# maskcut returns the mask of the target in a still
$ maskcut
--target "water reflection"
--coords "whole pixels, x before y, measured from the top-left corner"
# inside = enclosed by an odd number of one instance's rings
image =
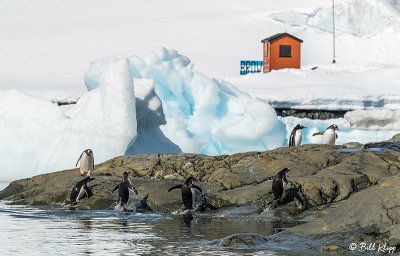
[[[183,215],[182,216],[182,224],[183,224],[182,226],[186,227],[190,227],[192,226],[193,216],[191,212],[187,213]]]

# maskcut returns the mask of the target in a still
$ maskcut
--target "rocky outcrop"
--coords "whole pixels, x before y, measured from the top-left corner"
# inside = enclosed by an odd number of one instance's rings
[[[280,233],[283,236],[307,237],[305,244],[310,243],[310,247],[314,246],[318,240],[325,250],[346,251],[349,242],[360,241],[383,241],[394,247],[400,244],[400,157],[398,136],[387,142],[372,143],[364,145],[352,143],[340,146],[316,145],[305,145],[295,148],[281,148],[264,152],[252,152],[219,156],[210,156],[191,154],[165,154],[121,156],[95,166],[93,176],[97,179],[90,184],[98,184],[93,190],[95,196],[81,200],[77,207],[96,209],[113,209],[118,195],[110,193],[120,179],[124,171],[130,171],[132,175],[132,183],[139,192],[138,200],[149,194],[148,205],[156,211],[167,212],[181,209],[181,197],[179,191],[167,192],[169,188],[185,180],[188,176],[193,175],[204,191],[208,193],[207,201],[217,208],[250,205],[257,206],[261,209],[272,199],[270,178],[285,167],[292,169],[288,176],[287,196],[280,202],[271,205],[276,206],[283,204],[289,205],[292,213],[296,214],[307,210],[312,221]],[[81,179],[78,168],[36,176],[13,182],[0,193],[0,199],[11,200],[13,204],[52,205],[68,204],[70,187]],[[266,239],[249,234],[229,237],[223,241],[223,246],[234,246],[234,244],[251,244],[252,240],[273,242],[276,237]]]
[[[296,194],[291,203],[302,210],[317,206],[338,202],[349,197],[352,193],[365,189],[378,183],[382,178],[397,174],[400,169],[398,161],[398,152],[391,149],[367,149],[363,148],[349,149],[344,146],[306,145],[296,148],[279,148],[275,150],[264,152],[251,152],[232,155],[210,156],[191,154],[164,154],[123,156],[112,159],[96,166],[93,175],[97,179],[91,184],[100,184],[94,188],[94,196],[81,202],[81,206],[96,209],[109,208],[116,200],[117,195],[110,194],[114,186],[118,183],[123,172],[129,170],[132,174],[133,184],[139,192],[139,197],[149,194],[148,202],[153,209],[164,212],[180,208],[180,193],[175,191],[168,193],[168,188],[186,179],[189,175],[193,175],[209,196],[208,201],[218,208],[230,206],[237,206],[253,203],[263,204],[271,199],[271,181],[267,178],[273,176],[284,167],[290,168],[288,190]],[[13,200],[15,204],[42,204],[51,205],[68,203],[69,190],[81,177],[77,168],[38,176],[13,182],[4,190],[0,192],[0,199]]]

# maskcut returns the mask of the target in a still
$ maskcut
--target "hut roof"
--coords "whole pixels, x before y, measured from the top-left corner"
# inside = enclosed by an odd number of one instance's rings
[[[296,37],[285,32],[286,33],[279,33],[277,34],[262,40],[261,42],[263,43],[267,42],[271,42],[285,36],[291,37],[293,39],[298,41],[302,43],[304,41]]]

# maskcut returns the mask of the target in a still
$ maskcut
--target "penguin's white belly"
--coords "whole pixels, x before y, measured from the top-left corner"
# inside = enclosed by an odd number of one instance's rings
[[[80,202],[79,201],[83,196],[86,192],[84,188],[84,186],[82,186],[77,197],[76,202]]]
[[[83,171],[93,171],[93,161],[92,156],[89,156],[84,153],[80,161],[80,170]]]
[[[196,208],[195,207],[195,189],[191,188],[192,196],[192,209]]]
[[[285,196],[286,189],[287,185],[287,182],[283,181],[283,185],[282,183],[283,187],[283,192],[281,198],[284,198]]]
[[[335,144],[336,139],[336,135],[335,131],[334,131],[330,129],[329,129],[325,131],[322,139],[322,144],[336,145]]]
[[[302,130],[300,129],[296,131],[295,136],[295,141],[294,145],[296,146],[300,146],[302,142]]]

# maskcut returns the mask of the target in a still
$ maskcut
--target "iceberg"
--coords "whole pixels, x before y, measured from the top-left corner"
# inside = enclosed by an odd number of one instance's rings
[[[360,110],[350,111],[346,113],[344,117],[349,123],[351,128],[355,129],[376,130],[400,130],[400,110],[395,110],[380,108],[381,109]]]
[[[118,155],[123,155],[127,149],[135,140],[137,133],[135,98],[132,76],[127,59],[121,59],[107,66],[99,79],[98,88],[89,92],[81,97],[76,105],[66,113],[57,105],[49,101],[27,95],[14,89],[0,92],[0,136],[3,143],[0,147],[1,163],[0,181],[9,181],[14,179],[26,177],[45,172],[69,168],[73,168],[77,159],[83,150],[89,148],[93,150],[96,163],[102,162]]]
[[[180,54],[175,50],[170,50],[162,48],[151,53],[144,58],[133,56],[128,58],[133,76],[138,79],[151,79],[155,81],[154,90],[161,101],[164,111],[166,123],[160,127],[165,136],[187,153],[197,153],[213,155],[228,154],[247,151],[259,151],[271,149],[282,146],[286,143],[286,129],[284,124],[278,119],[274,110],[270,105],[257,98],[252,97],[225,81],[211,78],[193,70],[193,66],[189,58]],[[85,76],[85,83],[89,91],[98,87],[94,83],[97,79],[93,74],[101,74],[100,68],[105,68],[114,57],[107,57],[93,63]]]
[[[30,96],[13,89],[0,92],[0,137],[3,143],[0,149],[2,160],[0,166],[3,171],[0,175],[0,181],[6,181],[73,167],[82,151],[88,148],[92,148],[96,164],[124,154],[179,153],[183,152],[215,155],[249,151],[272,149],[286,144],[286,125],[278,119],[274,110],[270,105],[241,91],[225,81],[213,79],[194,71],[190,59],[173,50],[163,48],[150,54],[143,59],[135,56],[119,59],[115,57],[105,58],[92,63],[84,78],[88,92],[81,96],[76,105],[61,107],[50,101]]]

